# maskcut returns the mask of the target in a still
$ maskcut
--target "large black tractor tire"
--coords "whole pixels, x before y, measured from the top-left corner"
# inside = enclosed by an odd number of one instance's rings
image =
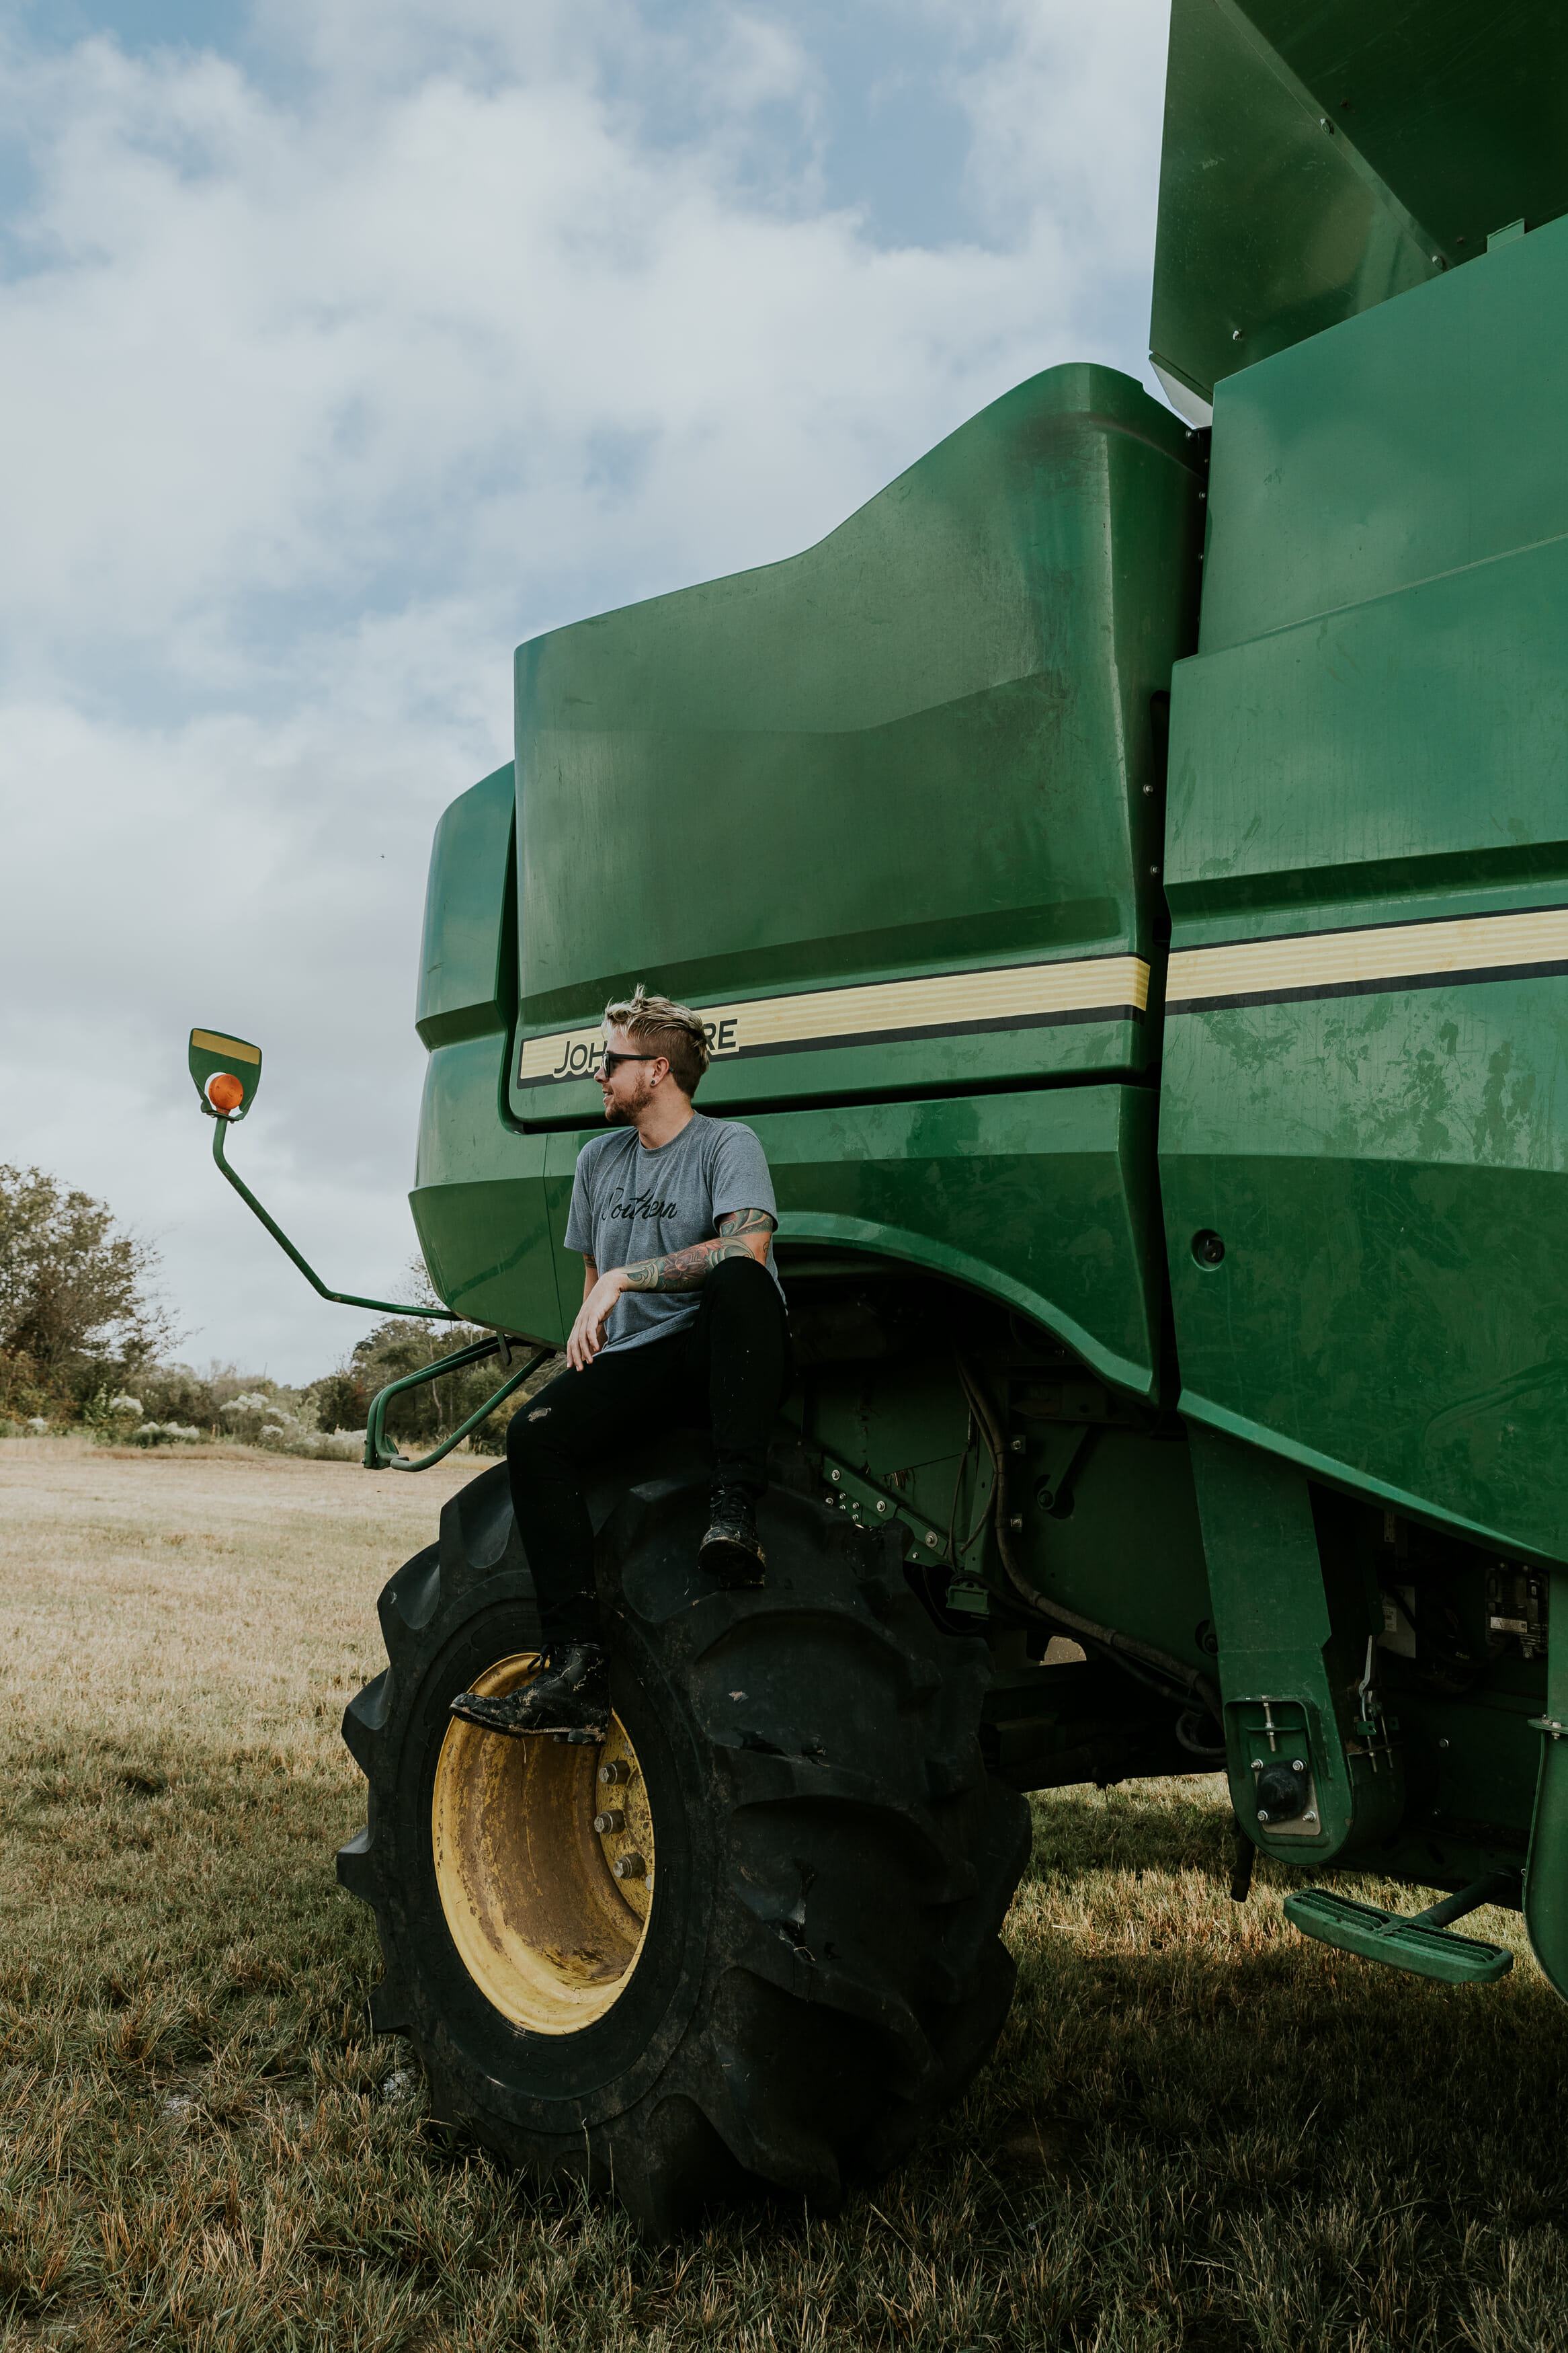
[[[540,1641],[536,1607],[501,1465],[475,1478],[443,1511],[439,1541],[399,1569],[380,1598],[389,1667],[348,1705],[343,1736],[369,1780],[369,1825],[338,1857],[341,1881],[374,1907],[385,1966],[373,2021],[410,2039],[428,2076],[433,2116],[534,2172],[613,2189],[649,2236],[667,2238],[711,2203],[765,2189],[832,2205],[847,2179],[887,2169],[971,2080],[1005,2022],[1016,1970],[997,1935],[1029,1850],[1026,1803],[985,1775],[977,1731],[989,1666],[982,1643],[941,1633],[908,1589],[890,1535],[863,1533],[801,1493],[773,1489],[759,1512],[769,1567],[765,1590],[723,1593],[695,1565],[707,1503],[704,1454],[695,1440],[670,1441],[594,1497],[601,1595],[611,1630],[614,1725],[605,1749],[485,1735],[449,1717],[451,1697],[474,1684],[504,1691],[532,1672]]]

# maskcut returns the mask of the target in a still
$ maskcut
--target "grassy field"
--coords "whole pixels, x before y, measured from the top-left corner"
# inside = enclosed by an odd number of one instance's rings
[[[1506,1915],[1479,1915],[1477,1933],[1510,1938],[1521,1958],[1498,1988],[1447,1990],[1332,1954],[1289,1931],[1267,1864],[1246,1907],[1228,1901],[1228,1811],[1215,1778],[1038,1799],[1035,1858],[1009,1921],[1021,1991],[996,2061],[913,2164],[829,2220],[783,2208],[726,2221],[662,2255],[640,2248],[616,2211],[530,2192],[481,2159],[426,2137],[421,2086],[406,2045],[367,2038],[364,1999],[378,1966],[370,1917],[335,1887],[332,1851],[363,1818],[363,1787],[336,1732],[346,1694],[380,1668],[374,1599],[385,1574],[432,1534],[438,1504],[476,1466],[455,1461],[415,1481],[216,1448],[132,1455],[48,1440],[0,1444],[0,2342],[79,2348],[1442,2348],[1534,2353],[1568,2343],[1568,2137],[1560,2094],[1568,2025]]]

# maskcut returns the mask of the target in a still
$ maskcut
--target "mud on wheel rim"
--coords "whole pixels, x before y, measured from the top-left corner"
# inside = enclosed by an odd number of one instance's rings
[[[605,2015],[626,1989],[646,1944],[654,1879],[655,1842],[647,1788],[633,1744],[615,1715],[603,1746],[500,1736],[454,1717],[443,1740],[436,1768],[432,1810],[433,1865],[443,1913],[459,1957],[482,1996],[513,2026],[547,2036],[574,2033]],[[540,1653],[528,1651],[497,1662],[472,1686],[484,1696],[499,1696],[530,1681],[541,1664]]]

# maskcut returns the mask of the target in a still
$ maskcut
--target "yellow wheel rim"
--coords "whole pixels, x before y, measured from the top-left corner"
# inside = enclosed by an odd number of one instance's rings
[[[464,1965],[487,2000],[514,2025],[552,2036],[577,2032],[606,2013],[628,1985],[642,1949],[652,1900],[654,1838],[645,1784],[635,1751],[618,1718],[614,1715],[603,1747],[493,1735],[454,1718],[446,1732],[437,1767],[432,1820],[437,1883],[446,1920]],[[471,1685],[480,1695],[501,1695],[531,1679],[542,1660],[530,1651],[497,1662]]]

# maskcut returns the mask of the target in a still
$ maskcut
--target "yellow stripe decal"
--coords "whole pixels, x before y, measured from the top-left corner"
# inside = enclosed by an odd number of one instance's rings
[[[866,984],[722,1005],[701,1011],[714,1060],[906,1037],[1039,1026],[1092,1017],[1141,1016],[1147,1008],[1150,967],[1140,957],[1113,956],[943,975],[913,980]],[[602,1030],[596,1023],[528,1039],[521,1047],[518,1072],[520,1085],[584,1078],[602,1045]]]
[[[195,1029],[191,1034],[191,1046],[197,1050],[225,1055],[244,1062],[259,1065],[262,1057],[259,1050],[243,1041]]]
[[[1352,929],[1178,951],[1169,960],[1166,1009],[1175,1014],[1260,999],[1280,1000],[1436,985],[1447,977],[1490,976],[1568,963],[1568,908]]]

